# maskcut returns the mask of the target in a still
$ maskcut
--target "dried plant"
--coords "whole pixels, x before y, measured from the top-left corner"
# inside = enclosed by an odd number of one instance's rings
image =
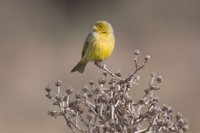
[[[150,75],[151,79],[148,84],[148,88],[144,90],[144,95],[137,99],[131,96],[130,95],[130,90],[134,88],[137,85],[140,78],[137,74],[137,72],[147,65],[148,61],[150,60],[150,56],[146,55],[142,64],[138,64],[138,57],[140,54],[140,50],[134,51],[135,59],[134,57],[135,70],[128,77],[124,78],[122,77],[120,72],[113,73],[108,69],[104,63],[100,62],[95,63],[99,68],[104,70],[102,78],[97,83],[90,81],[87,87],[85,87],[78,92],[73,92],[73,89],[71,88],[66,89],[64,93],[62,89],[61,91],[62,82],[58,80],[55,84],[57,91],[54,97],[52,94],[52,89],[48,86],[46,89],[47,93],[46,97],[52,101],[54,106],[57,106],[59,110],[57,111],[49,111],[48,114],[53,117],[57,118],[59,116],[63,117],[66,122],[68,127],[75,133],[149,133],[153,132],[160,133],[170,133],[168,132],[180,133],[187,132],[189,127],[188,122],[183,118],[181,113],[174,113],[171,107],[166,105],[159,107],[159,98],[155,96],[154,92],[160,90],[159,84],[164,80],[160,75],[153,73]]]

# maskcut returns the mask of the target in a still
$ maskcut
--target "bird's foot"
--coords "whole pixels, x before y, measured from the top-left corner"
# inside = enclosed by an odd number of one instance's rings
[[[106,66],[105,65],[103,62],[99,61],[95,61],[95,65],[99,67],[101,69],[102,69]]]

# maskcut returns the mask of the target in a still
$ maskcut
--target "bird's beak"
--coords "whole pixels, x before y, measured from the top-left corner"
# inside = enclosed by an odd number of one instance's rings
[[[97,29],[98,28],[94,25],[92,28],[95,32]]]

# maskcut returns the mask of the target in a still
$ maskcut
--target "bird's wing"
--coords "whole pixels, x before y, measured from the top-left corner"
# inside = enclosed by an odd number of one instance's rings
[[[93,39],[91,38],[93,38],[93,34],[91,32],[87,37],[82,50],[82,58],[84,56],[87,49],[89,45]]]

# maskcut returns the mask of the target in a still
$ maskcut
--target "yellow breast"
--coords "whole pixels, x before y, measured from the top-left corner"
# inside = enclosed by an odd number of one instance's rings
[[[93,46],[92,44],[91,47],[90,56],[91,60],[96,61],[100,61],[104,60],[110,56],[111,55],[114,48],[115,42],[114,35],[112,34],[96,34],[93,42]]]

